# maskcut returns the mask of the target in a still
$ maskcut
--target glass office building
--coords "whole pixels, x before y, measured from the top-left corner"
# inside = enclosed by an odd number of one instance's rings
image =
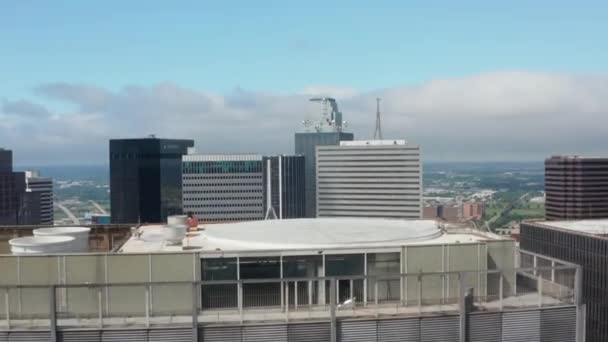
[[[0,225],[19,225],[23,220],[23,204],[25,192],[25,174],[22,172],[13,172],[12,155],[12,150],[0,149]]]
[[[230,222],[254,220],[260,220],[266,218],[268,213],[273,213],[268,218],[298,218],[304,216],[304,156],[272,156],[266,157],[255,154],[216,154],[202,155],[192,154],[183,157],[183,204],[185,212],[193,212],[201,222]],[[270,196],[270,211],[268,204],[268,196]]]
[[[251,220],[258,220],[264,217],[262,202],[263,196],[263,174],[262,156],[254,154],[193,154],[183,156],[182,178],[183,182],[183,204],[185,212],[190,212],[197,216],[200,221],[207,222],[219,222]]]
[[[295,133],[295,154],[304,156],[305,160],[305,197],[306,217],[316,217],[316,146],[331,145],[339,145],[341,141],[352,141],[354,137],[353,133],[337,132],[305,132],[305,133]]]
[[[152,137],[140,139],[118,139],[110,140],[110,169],[111,211],[112,223],[129,223],[146,222],[153,223],[164,222],[167,216],[182,213],[182,194],[181,159],[194,144],[193,140],[159,139]]]
[[[270,161],[271,193],[271,205],[275,211],[277,218],[301,218],[305,217],[305,161],[304,156],[274,156],[270,157],[264,157],[264,167],[268,168],[268,161]],[[267,198],[268,192],[264,191],[264,212],[268,212]],[[268,173],[264,171],[264,182],[266,185]]]

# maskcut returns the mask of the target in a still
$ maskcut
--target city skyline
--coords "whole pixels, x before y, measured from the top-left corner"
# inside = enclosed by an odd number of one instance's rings
[[[309,96],[326,95],[336,97],[352,132],[362,139],[373,137],[376,97],[382,97],[383,130],[386,138],[405,138],[421,146],[428,161],[542,160],[553,153],[601,155],[608,147],[602,129],[608,109],[608,50],[600,43],[608,25],[602,17],[607,5],[596,0],[576,3],[540,1],[504,4],[475,1],[457,2],[378,2],[372,9],[365,3],[347,2],[289,4],[278,2],[256,7],[243,2],[210,4],[183,1],[180,6],[155,2],[108,2],[102,6],[66,1],[35,5],[16,1],[5,4],[0,12],[0,35],[5,53],[0,62],[0,145],[15,151],[17,165],[107,163],[106,142],[113,138],[142,137],[155,133],[158,137],[195,139],[201,153],[224,152],[291,153],[293,132],[304,130],[299,122],[318,113],[319,107],[308,102]],[[586,132],[578,137],[571,132]]]

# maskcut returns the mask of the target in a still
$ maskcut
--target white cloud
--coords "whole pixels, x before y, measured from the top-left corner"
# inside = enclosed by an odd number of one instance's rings
[[[339,99],[351,98],[360,93],[356,89],[350,88],[344,88],[324,86],[310,86],[303,89],[301,93],[305,95],[312,96],[318,96],[331,97]]]
[[[145,136],[152,133],[162,137],[191,138],[197,140],[197,150],[203,152],[232,152],[291,153],[293,149],[293,133],[301,129],[300,121],[319,112],[318,104],[310,103],[308,97],[322,95],[336,97],[350,128],[357,138],[368,138],[373,134],[375,114],[375,97],[382,97],[383,129],[387,138],[405,138],[421,145],[427,160],[540,160],[552,153],[580,153],[601,154],[608,149],[605,128],[608,123],[608,75],[572,75],[513,71],[481,74],[457,79],[434,80],[415,86],[386,89],[359,93],[355,89],[313,86],[291,95],[261,93],[238,88],[226,95],[185,88],[172,83],[147,86],[128,86],[116,92],[91,85],[55,83],[38,86],[34,93],[41,101],[47,98],[68,102],[75,110],[68,112],[56,112],[35,102],[23,100],[3,102],[10,105],[0,123],[0,146],[15,149],[16,158],[26,163],[103,162],[107,160],[107,139]],[[26,118],[10,114],[17,111],[32,114]]]
[[[35,118],[46,117],[50,115],[49,111],[42,105],[26,100],[8,101],[4,100],[0,105],[0,114],[17,116],[23,118]]]

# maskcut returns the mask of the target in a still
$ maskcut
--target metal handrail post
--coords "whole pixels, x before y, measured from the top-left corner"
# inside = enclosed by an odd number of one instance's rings
[[[466,273],[460,271],[459,276],[459,306],[460,310],[459,323],[459,342],[467,342],[467,334],[466,330],[467,322],[467,307],[466,290],[465,277]]]
[[[503,285],[504,279],[503,273],[501,272],[499,276],[499,303],[500,311],[503,311],[503,299],[504,295],[503,291],[504,291]]]
[[[6,319],[7,329],[10,330],[10,301],[9,290],[7,287],[5,290],[5,294],[4,298],[5,302],[5,309]]]
[[[298,311],[298,281],[295,281],[294,284],[294,310]]]
[[[99,287],[97,289],[97,295],[98,315],[98,325],[101,330],[103,327],[103,314],[102,295],[102,289],[103,288]]]
[[[147,328],[151,327],[150,326],[150,296],[149,287],[146,287],[145,290],[145,323]]]
[[[537,279],[537,283],[538,301],[538,307],[541,308],[542,306],[542,300],[543,290],[542,292],[543,280],[542,273],[539,273],[539,275]]]
[[[53,285],[49,287],[49,312],[50,328],[50,332],[51,342],[57,342],[57,320],[56,313],[57,315],[56,308],[56,287],[57,286]]]
[[[330,279],[330,324],[331,338],[331,342],[337,342],[337,332],[336,311],[337,283],[335,278]]]
[[[418,310],[420,314],[422,311],[422,276],[420,273],[417,278],[418,305]]]
[[[198,286],[196,282],[193,282],[192,285],[192,341],[194,342],[198,342],[198,299],[199,295]]]
[[[285,297],[286,295],[285,302],[285,321],[288,322],[289,318],[289,284],[290,283],[286,282],[285,287]]]
[[[312,280],[310,280],[306,283],[308,283],[308,302],[309,308],[312,308],[312,301],[313,297],[312,292]]]

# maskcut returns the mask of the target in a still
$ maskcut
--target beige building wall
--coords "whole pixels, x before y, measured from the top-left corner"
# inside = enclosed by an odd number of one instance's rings
[[[31,256],[0,256],[0,285],[38,285],[120,283],[191,281],[200,280],[200,253],[160,253],[156,254],[110,254]],[[498,288],[497,284],[483,274],[474,273],[490,269],[514,270],[514,242],[509,240],[491,240],[483,242],[440,245],[403,246],[401,250],[401,272],[412,275],[401,283],[404,300],[416,304],[421,290],[423,304],[432,304],[440,299],[455,300],[458,296],[459,282],[457,274],[447,276],[439,274],[423,276],[423,287],[419,289],[417,273],[467,271],[466,286],[474,288],[476,295],[484,296],[487,288]],[[192,309],[192,285],[116,286],[108,289],[91,287],[57,289],[57,310],[60,317],[97,317],[100,305],[104,317],[145,315],[146,297],[151,316],[166,314],[189,314]],[[34,289],[13,289],[8,292],[10,314],[13,319],[48,316],[49,292],[47,288]],[[512,291],[515,284],[515,271],[505,274],[505,291]],[[6,312],[5,301],[0,299],[0,318]]]
[[[0,256],[0,285],[35,285],[90,284],[110,283],[114,284],[151,282],[192,281],[198,279],[199,253],[163,253],[161,254],[101,254],[79,255],[25,256]],[[70,317],[98,317],[100,301],[104,317],[125,316],[145,316],[146,298],[152,315],[166,313],[190,313],[192,309],[192,289],[190,285],[163,285],[141,286],[114,286],[110,288],[88,287],[57,289],[56,296],[58,314]],[[50,297],[48,288],[20,289],[10,290],[9,299],[10,316],[14,318],[28,318],[48,315]],[[0,316],[6,312],[4,300],[0,300]]]

